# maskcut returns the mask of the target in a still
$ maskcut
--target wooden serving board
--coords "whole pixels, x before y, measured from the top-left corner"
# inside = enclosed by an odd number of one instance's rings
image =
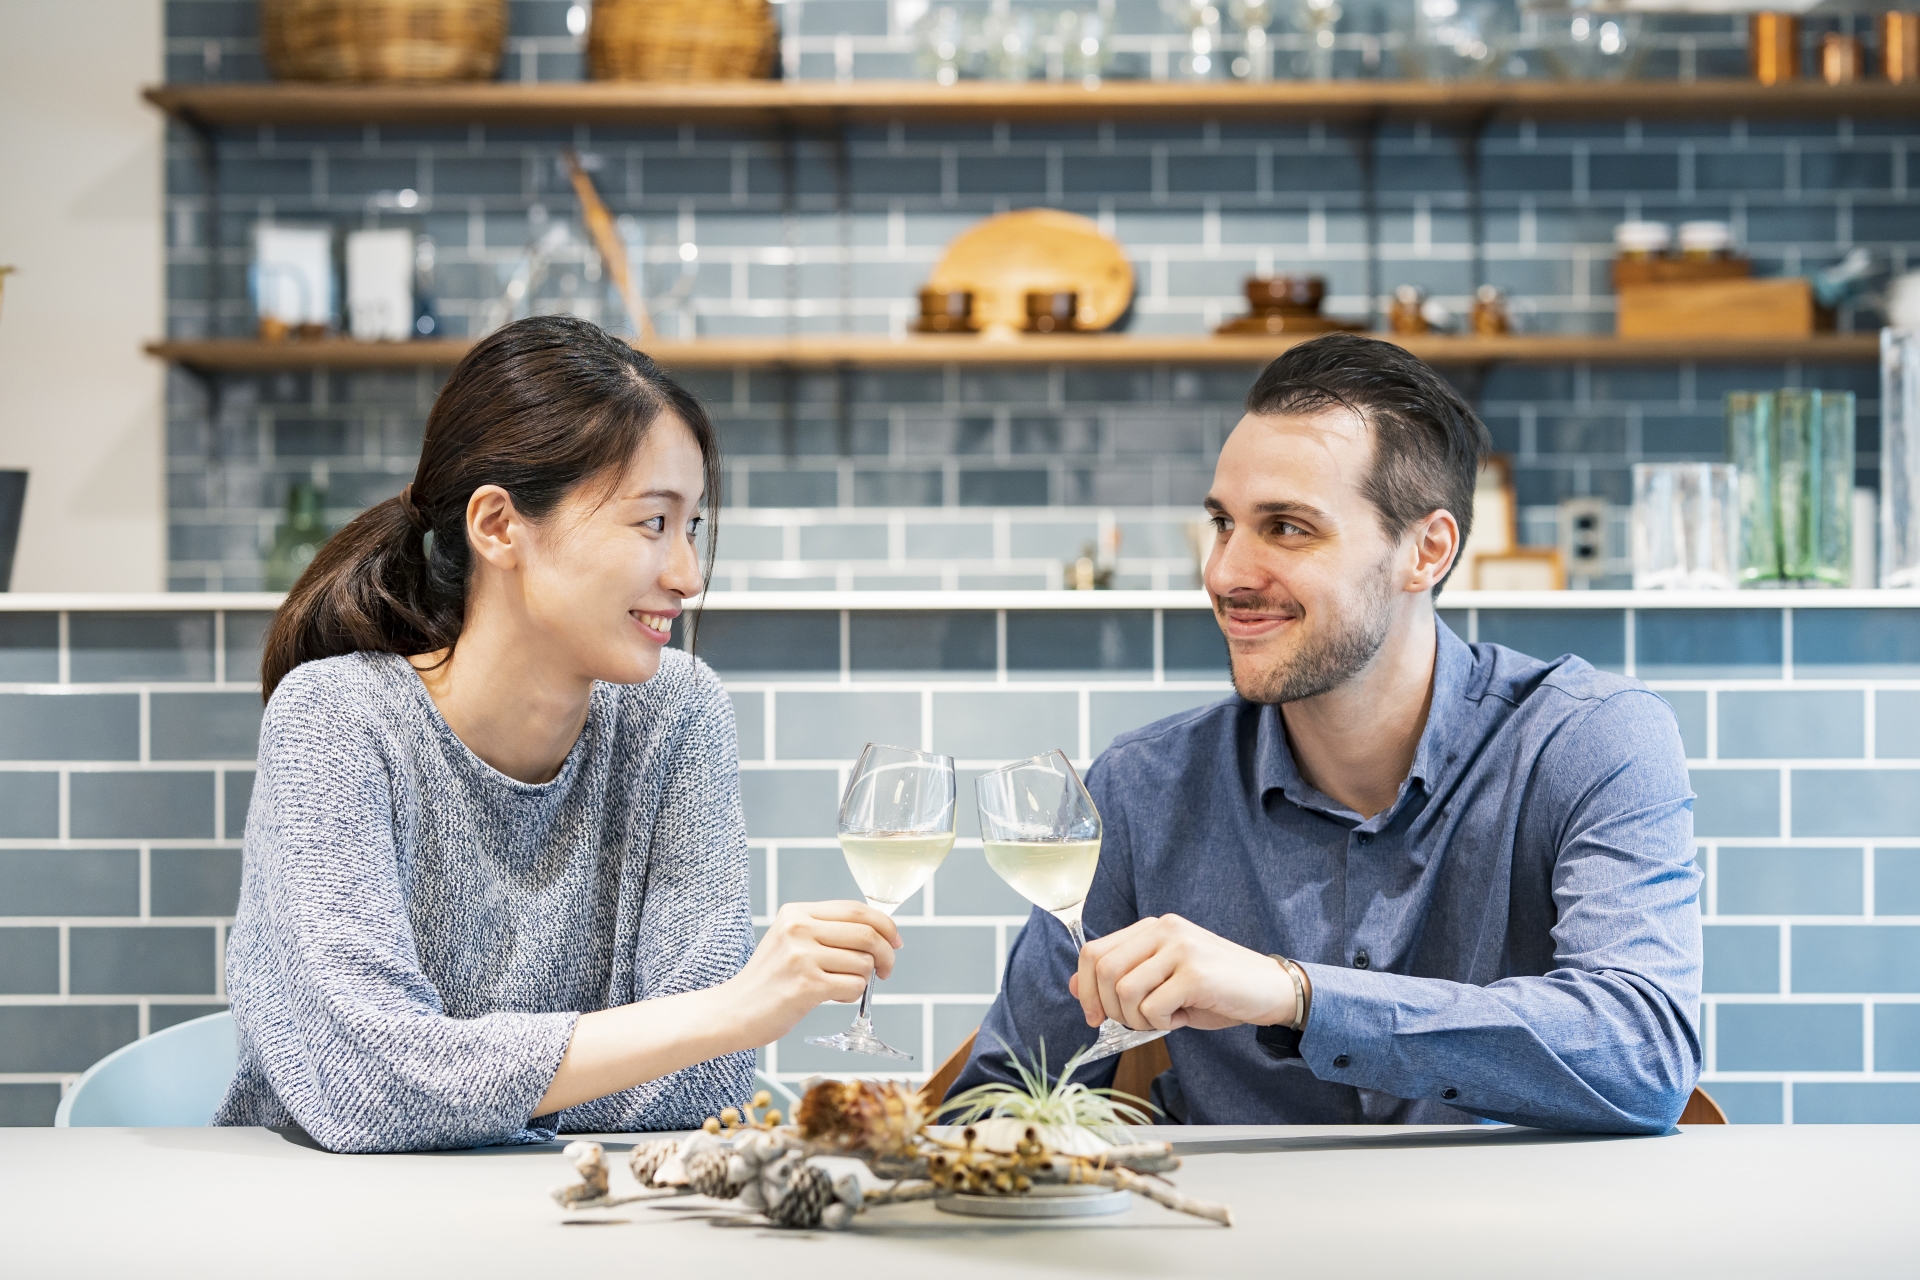
[[[1797,278],[1743,279],[1629,286],[1618,289],[1617,334],[1623,338],[1703,338],[1806,337],[1815,331],[1815,308],[1809,280]]]
[[[1134,293],[1134,274],[1123,248],[1084,216],[1048,209],[1027,209],[991,217],[955,237],[928,282],[929,289],[973,291],[975,320],[983,329],[1024,327],[1024,297],[1029,291],[1073,291],[1078,293],[1078,326],[1084,330],[1106,330],[1126,312]]]

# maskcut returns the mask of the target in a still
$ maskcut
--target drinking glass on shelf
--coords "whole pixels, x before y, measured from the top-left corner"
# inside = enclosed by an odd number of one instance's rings
[[[987,772],[975,781],[985,857],[994,871],[1023,897],[1062,921],[1079,951],[1086,945],[1081,914],[1097,868],[1103,827],[1094,803],[1065,754],[1055,750]],[[1093,1045],[1080,1056],[1080,1061],[1094,1061],[1162,1037],[1166,1031],[1136,1031],[1110,1018],[1101,1027]]]
[[[952,757],[871,743],[865,746],[853,771],[839,811],[838,836],[846,862],[869,905],[891,916],[901,904],[927,882],[950,851],[955,839],[956,776]],[[874,1032],[869,1010],[875,980],[870,974],[851,1028],[840,1034],[807,1038],[808,1045],[910,1062],[913,1056],[886,1045]]]
[[[1634,589],[1731,589],[1739,585],[1740,507],[1736,467],[1726,463],[1682,463],[1642,463],[1633,465],[1632,549]]]

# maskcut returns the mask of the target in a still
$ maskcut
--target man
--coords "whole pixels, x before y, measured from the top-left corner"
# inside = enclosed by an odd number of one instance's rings
[[[1544,663],[1492,644],[1468,646],[1436,619],[1434,601],[1467,536],[1486,428],[1433,370],[1392,344],[1338,334],[1294,347],[1262,372],[1220,457],[1207,506],[1218,532],[1204,578],[1228,645],[1236,698],[1120,736],[1086,775],[1105,825],[1098,872],[1083,918],[1091,941],[1076,961],[1066,930],[1037,910],[1012,949],[1004,982],[955,1089],[1012,1076],[1005,1050],[1059,1064],[1109,1016],[1138,1029],[1167,1028],[1172,1070],[1154,1084],[1155,1103],[1185,1123],[1461,1123],[1476,1118],[1569,1129],[1659,1133],[1676,1121],[1698,1075],[1701,945],[1689,783],[1676,722],[1663,701],[1639,684],[1568,656]],[[1081,1080],[1109,1083],[1117,1058],[1085,1067]]]

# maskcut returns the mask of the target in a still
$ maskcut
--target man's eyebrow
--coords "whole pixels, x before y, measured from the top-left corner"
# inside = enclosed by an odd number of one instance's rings
[[[1253,504],[1252,514],[1262,516],[1290,516],[1329,524],[1333,519],[1326,512],[1309,504],[1295,501],[1278,500]],[[1209,513],[1223,517],[1228,514],[1226,506],[1219,500],[1210,494],[1203,499],[1202,505]]]

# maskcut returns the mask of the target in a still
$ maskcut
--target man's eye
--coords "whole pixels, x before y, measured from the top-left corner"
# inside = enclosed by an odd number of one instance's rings
[[[1287,521],[1279,521],[1276,526],[1276,532],[1281,536],[1304,536],[1307,532],[1299,526]]]
[[[1209,518],[1209,522],[1217,533],[1225,533],[1230,532],[1233,526],[1231,519],[1220,515],[1216,515]]]

